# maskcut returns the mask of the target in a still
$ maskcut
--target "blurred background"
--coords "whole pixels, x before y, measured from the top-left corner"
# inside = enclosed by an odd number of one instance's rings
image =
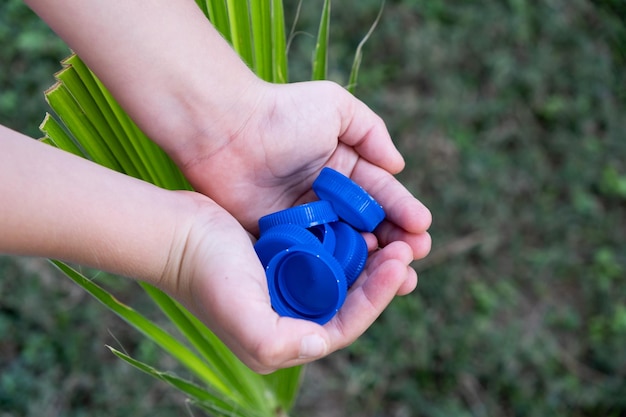
[[[356,94],[382,116],[408,163],[400,178],[433,212],[433,250],[427,258],[414,264],[421,278],[416,292],[397,300],[356,344],[308,367],[294,416],[626,416],[626,3],[622,0],[387,0],[381,21],[363,51],[364,55]],[[41,260],[0,257],[0,416],[121,416],[202,415],[188,408],[182,396],[114,358],[103,345],[120,346],[161,367],[175,366],[155,348]],[[43,96],[68,49],[19,0],[6,0],[0,6],[0,123],[35,137],[46,108]],[[381,5],[379,0],[346,0],[333,2],[331,26],[330,77],[345,86],[356,46],[373,23]],[[303,2],[290,51],[291,81],[306,80],[322,1]],[[98,277],[117,289],[122,300],[150,313],[150,304],[132,282],[103,274]],[[291,26],[298,2],[286,0],[287,22]]]

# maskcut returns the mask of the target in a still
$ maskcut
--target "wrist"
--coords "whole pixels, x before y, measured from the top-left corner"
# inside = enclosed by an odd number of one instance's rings
[[[200,311],[204,309],[197,301],[199,293],[207,294],[206,288],[212,288],[215,281],[224,278],[228,279],[229,268],[224,269],[223,264],[230,265],[234,259],[239,264],[247,255],[254,254],[249,236],[237,221],[225,210],[211,199],[201,194],[187,191],[176,191],[179,200],[183,205],[173,234],[170,238],[168,250],[157,280],[151,282],[192,310]]]
[[[163,111],[167,116],[163,123],[168,124],[150,137],[165,150],[165,151],[183,171],[192,166],[197,162],[209,158],[233,140],[243,130],[260,107],[266,94],[268,84],[257,77],[246,67],[235,79],[215,85],[214,80],[200,80],[195,87],[190,83],[176,100],[178,103],[175,117],[171,117],[172,111]]]

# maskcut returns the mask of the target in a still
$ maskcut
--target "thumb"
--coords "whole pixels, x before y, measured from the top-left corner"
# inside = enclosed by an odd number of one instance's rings
[[[223,340],[244,363],[254,371],[263,374],[271,373],[278,369],[301,365],[323,357],[330,353],[330,342],[327,334],[323,327],[313,322],[287,317],[281,317],[268,306],[269,310],[264,318],[259,311],[252,313],[250,318],[240,317],[242,323],[247,323],[245,333],[232,337],[226,336]],[[250,323],[255,323],[251,327]]]
[[[339,136],[341,142],[354,148],[361,157],[393,174],[400,172],[404,167],[405,163],[403,158],[393,143],[384,121],[364,103],[356,98],[344,89],[341,95],[342,101],[338,103],[341,116],[341,130]]]

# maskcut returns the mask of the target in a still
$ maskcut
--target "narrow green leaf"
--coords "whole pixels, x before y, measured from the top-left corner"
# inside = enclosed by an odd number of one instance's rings
[[[293,19],[289,34],[287,40],[288,38],[286,49],[287,55],[288,53],[292,42],[296,36],[296,29],[300,14],[303,1],[304,0],[299,0],[296,9],[295,15]],[[276,1],[278,1],[282,3],[282,1],[278,0]]]
[[[107,346],[112,353],[135,368],[169,384],[189,396],[192,401],[218,416],[226,416],[224,417],[238,416],[247,417],[251,415],[250,410],[243,410],[240,404],[235,403],[217,392],[213,392],[198,386],[186,380],[169,373],[159,371],[153,367],[141,361],[137,360],[122,352],[112,347]]]
[[[70,64],[62,71],[57,74],[57,77],[68,90],[76,102],[80,107],[85,117],[93,128],[97,133],[97,135],[79,137],[80,142],[89,141],[93,141],[93,147],[107,148],[114,157],[119,165],[122,173],[123,172],[134,177],[141,177],[140,172],[133,161],[133,156],[138,159],[132,149],[128,146],[123,145],[125,142],[119,138],[113,127],[107,120],[97,101],[98,98],[91,92],[80,76],[75,65]],[[104,106],[108,107],[105,100]],[[73,57],[69,57],[70,62]],[[95,162],[101,162],[95,159]]]
[[[249,9],[247,0],[226,0],[227,4],[232,46],[244,61],[251,68],[255,68],[250,19]]]
[[[168,189],[192,189],[178,168],[164,152],[142,132],[132,121],[102,84],[75,54],[63,61],[65,68],[57,74],[58,83],[46,92],[46,97],[50,105],[79,145],[85,149],[85,155],[96,162],[113,169],[142,179]],[[71,149],[72,143],[60,138],[51,137],[52,141],[59,147],[75,153],[75,149]]]
[[[92,125],[82,109],[65,86],[59,82],[45,92],[46,99],[51,107],[77,140],[80,140],[90,158],[98,163],[114,170],[121,171],[122,169],[117,160],[108,147],[102,146],[103,141],[98,132]]]
[[[331,0],[325,0],[324,2],[316,44],[314,55],[312,77],[313,80],[322,80],[327,78],[327,64],[328,52],[329,28],[331,5]]]
[[[209,15],[207,1],[205,0],[195,0],[197,5],[201,10],[208,19]]]
[[[285,20],[282,0],[271,0],[271,59],[273,63],[272,68],[272,81],[276,83],[284,83],[288,82],[288,75],[287,52],[285,28]]]
[[[206,341],[205,349],[208,355],[212,358],[212,362],[217,368],[221,370],[227,380],[232,381],[232,385],[239,391],[248,393],[255,404],[262,404],[271,410],[277,402],[268,397],[266,381],[263,376],[252,371],[236,357],[224,343],[199,320],[193,315],[186,310],[183,310],[191,324],[193,325]]]
[[[122,303],[105,290],[86,277],[63,262],[52,260],[51,263],[96,299],[166,351],[207,384],[225,395],[236,400],[240,400],[239,396],[230,390],[213,371],[190,350],[164,330],[130,307]]]
[[[267,399],[264,395],[265,387],[264,382],[259,375],[253,372],[242,364],[236,356],[205,326],[201,323],[170,297],[155,287],[145,284],[140,284],[171,321],[189,341],[224,383],[228,385],[232,391],[240,393],[241,396],[246,398],[247,404],[262,409],[267,406]]]
[[[164,151],[144,134],[130,118],[108,90],[83,62],[77,55],[72,55],[63,62],[67,65],[71,65],[79,76],[88,92],[93,97],[115,136],[110,140],[123,150],[123,152],[128,154],[135,168],[139,173],[139,178],[165,188],[172,189],[191,189],[191,187],[178,168]],[[125,172],[132,176],[130,171]]]
[[[133,144],[143,139],[147,139],[143,133],[135,124],[117,102],[108,90],[101,82],[86,66],[78,56],[74,54],[66,58],[63,62],[66,63],[71,63],[77,70],[82,77],[86,77],[85,71],[92,75],[93,81],[112,112],[115,119],[114,123],[120,126],[115,128],[119,137],[125,137]],[[123,133],[119,131],[120,127]]]
[[[299,366],[295,367],[289,368],[279,370],[271,374],[264,376],[266,382],[276,397],[276,400],[283,410],[289,411],[293,406],[302,381],[302,374],[303,366]]]
[[[65,83],[84,109],[90,109],[92,123],[99,131],[101,135],[110,145],[123,168],[127,174],[147,180],[152,179],[152,175],[147,168],[145,159],[134,145],[135,141],[131,140],[113,107],[118,107],[116,102],[108,100],[93,74],[78,56],[74,54],[64,60],[65,64],[72,67],[82,83],[76,83],[73,88]]]
[[[272,46],[271,9],[270,0],[256,0],[250,2],[250,20],[252,29],[252,33],[254,56],[254,71],[260,78],[271,82],[273,77]]]
[[[45,141],[53,145],[54,146],[67,151],[81,157],[86,158],[87,156],[82,149],[77,146],[75,140],[71,138],[68,134],[58,122],[57,120],[52,117],[49,113],[46,113],[44,119],[38,128],[45,134]]]
[[[54,142],[48,137],[43,137],[38,139],[40,142],[51,146],[59,148],[54,144]]]
[[[380,8],[377,17],[364,37],[359,43],[355,52],[355,56],[353,62],[347,88],[350,93],[354,94],[355,89],[357,85],[358,74],[360,67],[362,59],[362,49],[365,44],[370,37],[377,26],[382,16],[385,2],[382,0]]]
[[[208,11],[209,19],[217,30],[218,30],[227,41],[232,44],[231,31],[229,19],[228,14],[228,10],[226,4],[226,0],[206,0],[207,9]]]

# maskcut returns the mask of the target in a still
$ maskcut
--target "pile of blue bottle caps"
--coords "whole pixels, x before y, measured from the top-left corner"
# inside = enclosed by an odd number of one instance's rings
[[[272,307],[279,315],[309,320],[322,324],[330,321],[344,303],[348,290],[364,270],[368,256],[368,247],[360,232],[372,232],[386,216],[381,205],[359,185],[339,172],[327,167],[322,169],[312,187],[319,200],[297,206],[263,216],[259,220],[260,237],[254,248],[265,269]]]

